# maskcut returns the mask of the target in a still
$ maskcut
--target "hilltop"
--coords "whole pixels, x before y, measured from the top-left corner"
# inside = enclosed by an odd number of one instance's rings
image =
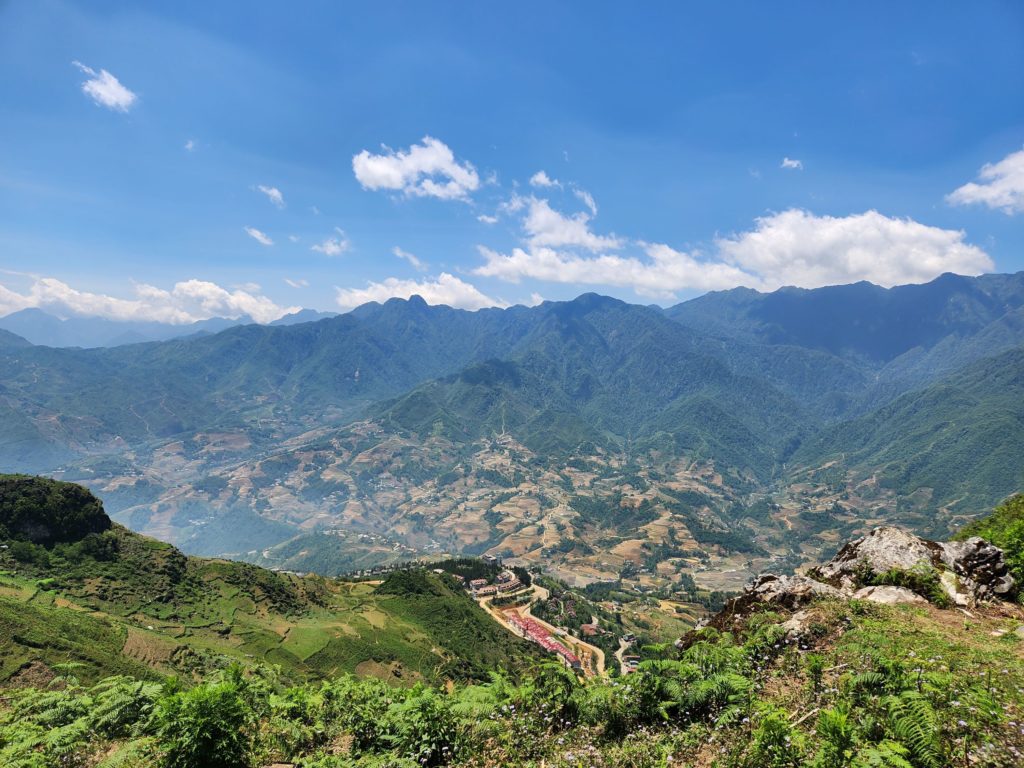
[[[98,500],[83,487],[27,476],[0,476],[0,614],[5,642],[0,650],[0,682],[71,664],[79,678],[90,681],[115,672],[156,679],[168,675],[202,675],[234,663],[275,665],[286,678],[296,681],[353,671],[409,681],[478,678],[497,668],[513,668],[536,655],[532,647],[502,632],[456,583],[424,570],[412,576],[430,588],[414,599],[385,583],[379,584],[279,573],[243,563],[189,557],[170,545],[134,533],[110,521]]]

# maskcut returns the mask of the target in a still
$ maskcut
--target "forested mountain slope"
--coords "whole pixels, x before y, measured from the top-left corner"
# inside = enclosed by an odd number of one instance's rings
[[[304,532],[342,531],[349,547],[362,532],[417,551],[497,551],[538,560],[555,558],[591,579],[649,567],[655,582],[693,568],[687,557],[709,558],[709,571],[750,575],[758,557],[798,562],[813,558],[834,536],[886,520],[941,530],[1020,488],[1016,381],[1024,335],[1024,275],[946,275],[929,284],[884,289],[866,284],[764,294],[743,290],[711,294],[663,312],[588,293],[572,301],[471,312],[427,305],[419,298],[366,305],[346,315],[287,326],[240,326],[210,336],[90,351],[0,344],[0,469],[43,472],[86,483],[101,495],[118,521],[203,554],[240,553],[248,557]],[[384,546],[376,539],[346,559],[358,563]]]

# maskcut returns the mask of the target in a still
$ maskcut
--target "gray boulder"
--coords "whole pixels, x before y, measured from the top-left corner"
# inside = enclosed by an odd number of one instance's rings
[[[940,544],[942,562],[947,568],[958,576],[960,581],[973,595],[976,600],[1008,597],[1012,595],[1016,586],[1014,579],[1010,574],[1002,550],[979,537],[972,537],[964,541],[944,542]]]
[[[830,583],[836,584],[848,590],[854,590],[865,575],[879,575],[893,569],[910,570],[921,566],[932,567],[939,558],[940,546],[916,536],[900,528],[884,526],[874,529],[866,535],[846,544],[833,558],[816,570],[816,576]]]
[[[901,587],[882,585],[863,587],[852,595],[853,599],[865,600],[871,602],[890,605],[899,604],[926,604],[927,600],[911,590]]]

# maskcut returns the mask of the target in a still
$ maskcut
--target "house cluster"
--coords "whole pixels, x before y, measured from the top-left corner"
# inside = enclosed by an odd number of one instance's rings
[[[492,582],[484,578],[474,579],[469,582],[469,589],[475,597],[484,597],[499,594],[505,594],[513,592],[519,589],[523,586],[518,577],[511,570],[502,570]]]
[[[535,642],[548,651],[556,654],[569,666],[575,670],[579,670],[583,667],[580,659],[561,643],[552,636],[546,627],[531,617],[509,612],[506,615],[508,623],[526,638]]]

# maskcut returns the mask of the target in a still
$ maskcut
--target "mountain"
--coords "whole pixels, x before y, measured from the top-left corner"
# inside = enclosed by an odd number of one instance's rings
[[[24,347],[29,346],[32,344],[22,337],[8,331],[0,329],[0,347]]]
[[[884,289],[865,284],[762,294],[745,290],[717,293],[662,311],[587,293],[571,301],[471,312],[427,304],[419,297],[364,305],[347,314],[288,325],[232,327],[215,334],[101,350],[0,345],[0,468],[49,474],[90,485],[118,521],[201,555],[228,554],[259,562],[303,562],[301,553],[276,547],[307,534],[321,564],[337,542],[345,542],[330,570],[393,560],[394,553],[490,552],[550,566],[571,583],[627,577],[637,584],[680,584],[692,574],[707,590],[733,589],[766,564],[809,562],[841,537],[891,521],[937,534],[1019,488],[1016,442],[1013,374],[1020,369],[1024,324],[1021,275],[946,276],[925,285]],[[933,445],[928,436],[942,423],[950,425]]]
[[[928,283],[884,288],[865,282],[814,289],[784,288],[768,294],[742,288],[708,294],[665,310],[667,315],[681,324],[720,337],[819,350],[859,365],[889,387],[882,395],[922,385],[965,364],[1024,344],[1024,271],[1015,274],[972,277],[945,274]]]
[[[34,344],[55,347],[110,347],[152,341],[161,341],[200,334],[216,333],[230,327],[255,322],[245,315],[237,319],[215,318],[187,324],[174,324],[146,321],[118,321],[97,317],[77,317],[60,318],[37,308],[27,308],[0,318],[0,328],[20,335]]]
[[[404,579],[402,590],[387,580],[380,585],[277,573],[243,563],[187,557],[172,546],[133,533],[109,520],[98,499],[81,486],[28,476],[0,476],[0,632],[0,686],[35,665],[75,664],[77,676],[88,680],[115,673],[151,678],[208,673],[229,663],[277,665],[287,680],[322,679],[345,672],[397,676],[407,681],[482,678],[492,669],[514,667],[536,656],[533,647],[507,634],[450,579],[419,570]]]
[[[933,509],[931,531],[941,532],[949,523],[949,514],[966,514],[992,505],[1014,493],[1024,490],[1024,426],[1024,346],[971,364],[924,389],[913,391],[864,416],[829,428],[801,447],[793,458],[794,464],[839,460],[859,477],[877,476],[881,485],[892,488],[901,499],[924,493],[926,504]]]
[[[329,312],[325,312],[309,309],[302,309],[297,312],[286,315],[268,324],[272,326],[291,325],[308,322],[314,322],[320,320],[336,317],[338,313]]]

